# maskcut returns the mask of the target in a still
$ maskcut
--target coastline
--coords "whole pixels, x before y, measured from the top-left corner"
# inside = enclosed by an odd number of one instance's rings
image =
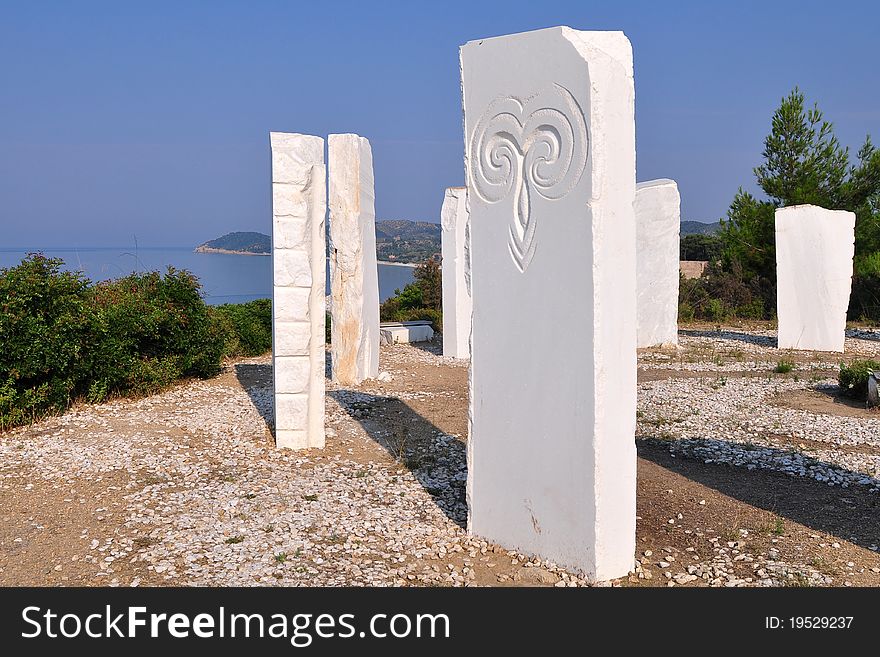
[[[258,256],[271,256],[271,253],[257,253],[242,251],[231,250],[200,246],[195,248],[192,252],[196,253],[219,254],[235,255]],[[418,263],[408,263],[389,261],[377,260],[377,264],[382,265],[401,267],[414,268],[418,267]]]
[[[193,252],[197,253],[220,254],[236,255],[257,256],[270,256],[272,253],[257,253],[242,251],[231,250],[200,246],[195,248]]]
[[[378,260],[377,264],[402,267],[416,268],[419,265],[416,263],[404,263],[400,262],[386,261]]]

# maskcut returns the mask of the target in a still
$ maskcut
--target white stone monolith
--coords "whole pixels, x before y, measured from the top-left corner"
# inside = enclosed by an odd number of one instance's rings
[[[668,179],[658,179],[637,184],[635,200],[636,234],[637,306],[637,347],[676,346],[678,331],[677,326],[680,271],[680,197],[676,182]]]
[[[375,229],[374,184],[371,149],[367,139],[354,134],[330,134],[328,142],[329,176],[331,300],[331,355],[333,380],[343,385],[358,385],[365,379],[378,377],[379,329],[379,300]]]
[[[625,576],[634,565],[636,500],[636,272],[634,91],[632,49],[623,32],[584,32],[558,27],[471,42],[461,48],[467,186],[471,241],[471,288],[473,301],[468,479],[469,530],[474,534],[582,572],[593,581]]]
[[[798,205],[776,209],[775,215],[777,286],[778,348],[789,349],[844,352],[846,316],[850,296],[853,270],[855,214],[851,212],[829,210],[813,205]]]
[[[470,290],[469,233],[466,188],[460,187],[446,188],[441,210],[443,338],[443,355],[463,359],[469,358],[469,345],[472,307]]]
[[[273,290],[273,362],[276,446],[296,449],[324,447],[325,344],[325,267],[326,170],[324,163],[324,140],[320,137],[289,133],[271,132],[270,137],[272,165],[273,226],[272,230]]]

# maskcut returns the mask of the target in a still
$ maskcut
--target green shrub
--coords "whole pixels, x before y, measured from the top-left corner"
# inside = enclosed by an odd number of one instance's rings
[[[212,309],[216,315],[217,329],[219,333],[225,337],[225,343],[224,356],[253,356],[260,355],[271,349],[272,331],[272,320],[271,299],[260,299],[240,304],[225,304]]]
[[[848,319],[855,321],[865,321],[876,322],[880,321],[880,274],[864,274],[853,276],[851,295],[847,315]]]
[[[773,371],[776,373],[780,373],[782,374],[789,373],[793,370],[795,365],[793,360],[789,358],[785,358],[778,361],[776,366]]]
[[[442,333],[442,312],[441,308],[442,284],[439,262],[432,258],[421,263],[414,272],[415,281],[405,286],[402,290],[396,289],[394,295],[382,303],[380,307],[380,321],[387,322],[398,322],[424,320],[431,321],[433,330],[438,333]]]
[[[848,365],[841,363],[838,378],[838,383],[842,394],[855,399],[866,399],[867,393],[868,369],[880,373],[880,362],[869,360],[855,360]]]
[[[200,284],[192,274],[170,268],[164,276],[156,272],[132,274],[121,279],[93,285],[81,274],[61,271],[62,261],[31,253],[19,266],[0,270],[0,429],[28,422],[47,413],[64,411],[77,397],[98,403],[113,395],[144,395],[156,392],[183,377],[210,377],[219,372],[220,362],[234,336],[238,348],[251,348],[266,337],[259,329],[272,317],[267,302],[253,305],[242,311],[217,311],[208,307],[200,296]]]
[[[680,302],[678,309],[678,321],[683,322],[692,322],[695,316],[695,311],[693,307],[690,303],[686,302]]]
[[[442,312],[437,310],[425,308],[415,309],[402,313],[400,319],[394,321],[430,321],[433,330],[437,333],[442,333]]]
[[[63,261],[32,253],[16,267],[0,270],[0,428],[21,424],[47,412],[64,410],[76,394],[88,371],[90,350],[99,338],[95,330],[95,312],[88,300],[88,280],[78,273],[60,272]]]
[[[720,299],[714,298],[708,301],[704,308],[704,312],[707,319],[714,321],[721,321],[725,319],[727,315],[724,305]]]

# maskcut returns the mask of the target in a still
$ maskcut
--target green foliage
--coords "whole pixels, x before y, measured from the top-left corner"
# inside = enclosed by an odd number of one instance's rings
[[[839,387],[843,395],[856,399],[866,400],[867,395],[868,369],[880,373],[880,362],[869,360],[855,360],[848,365],[841,363],[838,378]]]
[[[867,138],[851,164],[849,149],[841,146],[834,133],[832,124],[824,119],[819,107],[806,108],[804,95],[796,88],[781,103],[772,118],[770,134],[765,138],[762,164],[754,169],[757,183],[767,198],[763,201],[740,188],[732,202],[719,234],[720,246],[720,265],[710,279],[699,284],[703,290],[684,289],[682,293],[719,299],[735,316],[770,316],[775,305],[776,271],[774,213],[779,207],[810,203],[826,208],[855,212],[856,218],[856,270],[849,314],[850,318],[871,317],[880,318],[880,308],[874,292],[880,273],[880,153]],[[679,301],[693,305],[697,316],[718,310],[717,304],[710,306],[707,298],[696,302],[683,296]]]
[[[765,279],[757,278],[745,280],[738,262],[734,261],[727,271],[720,262],[710,263],[705,275],[696,279],[680,278],[679,295],[680,318],[685,322],[695,318],[713,321],[720,321],[731,318],[748,319],[761,319],[767,315],[767,308],[773,308],[775,304],[775,293]]]
[[[855,275],[853,279],[848,312],[848,318],[853,320],[874,321],[880,320],[880,274]]]
[[[422,293],[422,307],[440,311],[442,307],[442,274],[440,263],[432,257],[424,261],[415,268],[414,273],[415,280]]]
[[[414,272],[414,282],[405,286],[403,290],[396,289],[394,295],[380,305],[380,321],[397,322],[423,320],[431,320],[434,332],[442,332],[442,280],[440,264],[431,257],[419,265]]]
[[[880,251],[857,256],[854,260],[854,271],[856,276],[863,277],[875,277],[880,276]]]
[[[690,303],[686,302],[680,302],[678,308],[678,322],[690,322],[694,320],[695,316],[695,309]]]
[[[783,358],[777,362],[777,364],[773,371],[781,374],[790,373],[794,368],[794,361],[790,358]]]
[[[271,300],[267,299],[259,299],[248,303],[236,304],[224,304],[210,310],[217,315],[213,320],[221,324],[221,331],[225,336],[224,356],[253,356],[260,355],[271,349],[272,327]]]
[[[722,321],[729,315],[722,301],[716,298],[711,298],[704,308],[704,312],[707,319],[714,321]]]
[[[0,270],[0,429],[22,424],[48,413],[64,411],[77,397],[96,403],[115,395],[150,395],[185,377],[211,377],[219,372],[222,356],[261,353],[269,348],[271,339],[271,312],[269,300],[211,309],[200,296],[200,282],[190,273],[169,268],[163,276],[156,272],[132,274],[120,279],[93,285],[80,274],[61,271],[63,261],[32,253],[16,267]]]
[[[79,385],[88,371],[90,350],[97,340],[96,329],[96,312],[88,297],[88,281],[78,273],[60,272],[62,260],[46,258],[39,254],[30,254],[19,266],[0,270],[0,429],[27,422],[43,412],[64,410],[77,393]]]
[[[680,242],[680,260],[715,261],[720,257],[722,249],[722,243],[720,238],[716,235],[704,234],[692,234],[682,236]]]

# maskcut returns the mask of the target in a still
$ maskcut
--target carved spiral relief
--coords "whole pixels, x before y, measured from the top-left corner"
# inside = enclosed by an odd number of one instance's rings
[[[589,138],[583,112],[572,94],[561,85],[553,85],[553,91],[523,99],[512,96],[499,97],[490,104],[474,129],[469,154],[472,187],[484,202],[496,203],[512,197],[514,213],[509,227],[508,248],[517,268],[524,273],[535,252],[537,221],[533,211],[533,202],[535,195],[551,201],[565,197],[580,180],[586,165],[589,148]]]

